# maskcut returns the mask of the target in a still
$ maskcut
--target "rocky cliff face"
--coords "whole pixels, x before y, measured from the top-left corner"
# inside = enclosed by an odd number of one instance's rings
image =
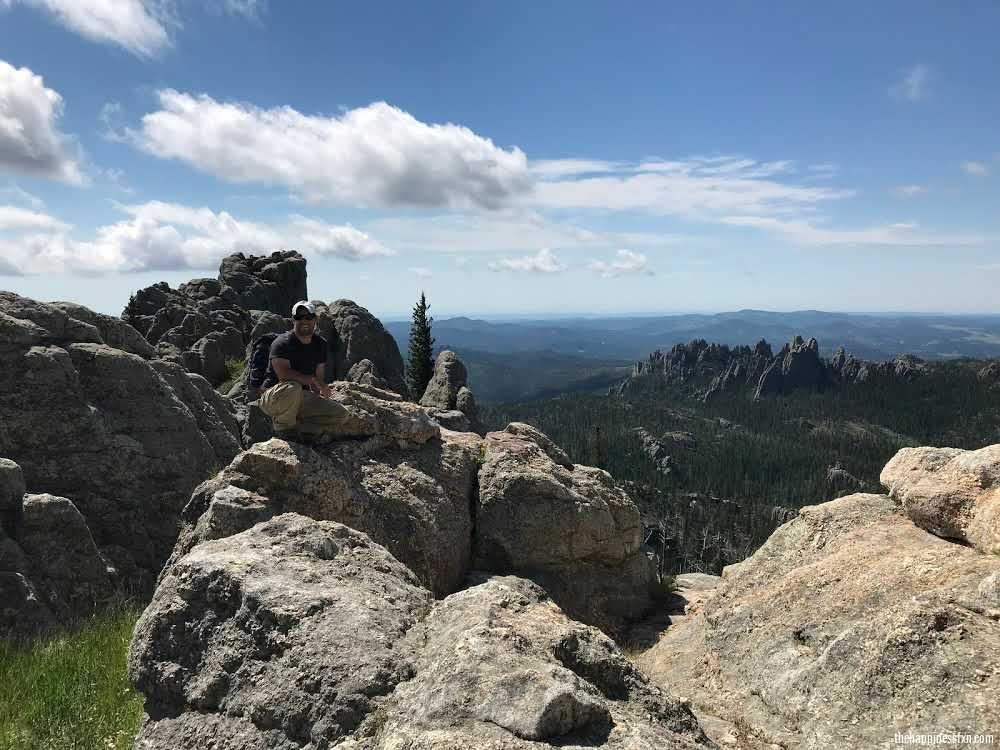
[[[723,744],[757,747],[847,748],[892,746],[896,734],[913,735],[946,732],[986,734],[1000,726],[1000,559],[997,555],[998,529],[993,523],[992,489],[1000,461],[1000,445],[977,451],[923,448],[902,450],[887,466],[881,477],[891,495],[856,494],[800,510],[798,516],[778,529],[751,558],[725,569],[720,580],[682,581],[679,613],[658,643],[638,659],[653,680],[689,698],[702,721]]]
[[[170,553],[176,537],[179,513],[194,485],[227,463],[241,450],[234,415],[203,378],[166,363],[150,361],[137,332],[124,322],[69,305],[47,305],[3,291],[0,295],[0,349],[4,354],[0,371],[0,455],[18,465],[22,476],[20,493],[10,488],[1,507],[8,552],[0,570],[21,576],[16,583],[24,598],[34,596],[50,612],[38,621],[58,620],[62,614],[86,610],[79,602],[39,595],[34,586],[60,592],[46,568],[48,555],[40,550],[59,546],[58,542],[29,542],[21,537],[23,519],[35,518],[37,534],[54,534],[80,555],[95,545],[104,563],[88,552],[76,573],[94,580],[103,576],[149,594],[154,579]],[[17,622],[16,607],[6,608],[0,630],[31,625]],[[24,492],[52,494],[52,500],[25,502]],[[13,560],[22,553],[28,556],[25,565]],[[101,596],[82,596],[93,606]],[[107,581],[92,590],[108,589]],[[19,554],[10,545],[21,545]]]
[[[676,345],[669,352],[655,351],[645,360],[634,364],[632,375],[617,388],[620,393],[652,383],[663,381],[691,386],[698,396],[706,400],[718,394],[746,388],[756,400],[801,389],[819,390],[844,384],[869,382],[878,379],[907,379],[919,376],[923,365],[915,357],[901,356],[891,361],[871,362],[856,359],[840,348],[829,361],[819,356],[819,347],[815,337],[807,340],[797,336],[775,355],[767,341],[761,340],[754,347],[742,346],[731,347],[698,340]]]

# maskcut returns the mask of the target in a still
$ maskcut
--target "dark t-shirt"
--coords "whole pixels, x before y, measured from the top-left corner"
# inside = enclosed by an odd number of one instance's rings
[[[289,331],[276,337],[270,348],[268,367],[262,385],[262,389],[266,389],[276,384],[279,380],[273,368],[273,358],[287,359],[290,363],[291,369],[306,375],[315,375],[317,366],[326,363],[328,347],[326,340],[317,334],[313,335],[309,344],[304,344],[295,336],[294,332]]]

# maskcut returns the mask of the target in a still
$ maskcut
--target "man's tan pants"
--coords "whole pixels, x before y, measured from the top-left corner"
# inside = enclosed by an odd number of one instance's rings
[[[262,410],[271,417],[275,430],[285,430],[295,427],[304,433],[319,434],[326,432],[335,432],[350,416],[344,406],[333,400],[324,398],[309,390],[304,390],[299,382],[285,381],[272,386],[261,394],[259,404]]]

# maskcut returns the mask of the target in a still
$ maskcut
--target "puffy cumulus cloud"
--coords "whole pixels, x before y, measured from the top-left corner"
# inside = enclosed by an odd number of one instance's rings
[[[144,116],[139,129],[130,136],[144,150],[164,159],[177,159],[225,181],[286,186],[309,202],[388,207],[402,206],[497,209],[531,188],[526,156],[518,149],[504,150],[466,128],[455,124],[427,124],[382,101],[351,110],[338,117],[306,115],[290,107],[263,109],[247,104],[220,102],[206,95],[195,96],[169,89],[158,92],[160,109]]]
[[[926,64],[919,63],[912,66],[903,72],[902,78],[890,88],[889,92],[892,97],[900,101],[917,102],[927,99],[930,94],[930,88],[934,75],[932,69]]]
[[[328,256],[357,261],[379,256],[387,256],[396,254],[365,233],[349,225],[332,225],[295,214],[292,218],[292,234],[297,240],[296,246],[323,256]]]
[[[138,0],[52,0],[6,0],[7,6],[19,2],[48,12],[65,28],[94,42],[114,44],[139,57],[151,58],[170,46],[170,35],[167,27],[173,24],[169,11],[170,5],[162,0],[155,2]]]
[[[283,247],[297,248],[308,255],[336,257],[354,261],[392,254],[390,250],[364,233],[349,226],[337,226],[294,214],[286,224],[270,225],[238,220],[226,212],[155,201],[144,204],[118,207],[128,218],[98,228],[89,241],[71,238],[68,225],[57,223],[46,225],[40,220],[29,226],[28,216],[11,214],[26,231],[14,236],[0,236],[0,257],[19,274],[65,271],[84,274],[116,272],[215,268],[222,256],[239,251],[262,253]]]
[[[811,209],[824,202],[854,196],[853,191],[806,184],[795,180],[795,165],[788,160],[761,162],[736,156],[694,157],[680,161],[651,160],[627,167],[608,161],[608,174],[599,174],[591,163],[580,177],[570,176],[571,165],[565,165],[560,179],[539,180],[530,199],[537,207],[555,209],[587,209],[621,211],[638,211],[710,221],[728,213],[788,214]]]
[[[587,268],[606,278],[612,278],[627,274],[653,275],[653,271],[649,267],[647,257],[641,253],[637,253],[627,249],[619,249],[616,253],[616,259],[610,263],[605,261],[593,260],[587,264]]]
[[[0,169],[7,169],[24,174],[49,178],[73,184],[80,184],[84,182],[76,155],[68,137],[60,132],[56,126],[63,109],[62,97],[52,89],[46,88],[42,78],[26,67],[16,68],[0,59]]]
[[[805,220],[783,220],[772,217],[744,216],[731,216],[723,219],[723,223],[734,226],[755,228],[779,233],[796,244],[816,246],[851,245],[875,245],[912,247],[929,246],[979,245],[987,241],[985,237],[974,235],[947,235],[919,232],[916,222],[902,222],[862,229],[839,229],[820,226]]]
[[[548,248],[543,248],[535,255],[529,255],[517,257],[507,257],[488,264],[489,268],[494,271],[529,272],[540,273],[557,273],[567,269]]]
[[[961,166],[962,168],[968,175],[976,177],[984,177],[989,176],[990,170],[985,163],[974,161],[964,161]]]

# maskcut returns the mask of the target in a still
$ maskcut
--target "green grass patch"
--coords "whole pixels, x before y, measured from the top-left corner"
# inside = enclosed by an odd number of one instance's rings
[[[227,394],[241,377],[242,377],[246,363],[245,359],[238,359],[230,358],[226,360],[226,378],[222,384],[216,389],[223,394]]]
[[[77,750],[125,750],[131,747],[141,719],[143,697],[131,688],[126,676],[126,654],[134,625],[143,608],[136,603],[122,603],[114,606],[69,631],[25,643],[0,643],[0,750],[54,749]]]

